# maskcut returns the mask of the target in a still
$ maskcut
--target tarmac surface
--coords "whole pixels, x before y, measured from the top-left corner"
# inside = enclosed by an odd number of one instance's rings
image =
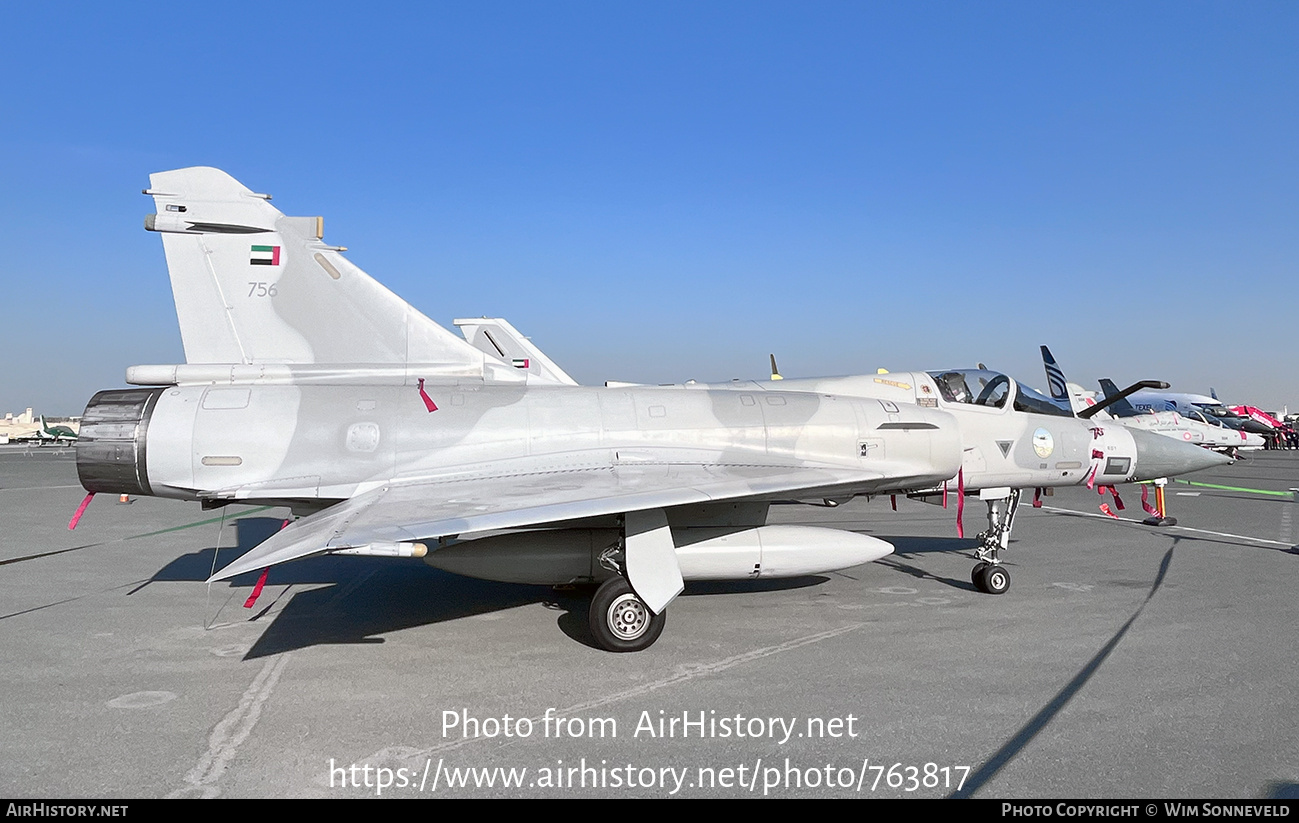
[[[1012,586],[1004,596],[981,595],[970,583],[973,541],[955,538],[955,509],[881,498],[837,507],[779,506],[776,522],[836,525],[891,540],[896,554],[848,571],[788,581],[693,585],[670,607],[664,636],[645,653],[611,654],[595,649],[586,629],[586,599],[581,592],[476,581],[433,570],[419,561],[327,556],[274,568],[255,606],[243,608],[257,576],[206,586],[218,544],[221,566],[279,527],[285,511],[232,505],[223,514],[176,501],[94,499],[74,532],[66,524],[82,499],[72,449],[0,447],[0,694],[0,795],[36,798],[263,797],[666,797],[1293,798],[1299,795],[1299,657],[1296,653],[1299,509],[1292,496],[1173,484],[1166,499],[1178,527],[1145,527],[1137,488],[1120,489],[1127,507],[1116,521],[1097,511],[1104,499],[1085,489],[1058,490],[1040,510],[1022,505],[1007,560]],[[1275,492],[1299,486],[1299,452],[1256,452],[1244,463],[1187,477],[1190,481]],[[971,498],[963,514],[967,535],[983,528],[983,505]]]

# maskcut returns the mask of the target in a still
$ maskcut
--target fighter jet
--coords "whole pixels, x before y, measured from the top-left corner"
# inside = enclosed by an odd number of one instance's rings
[[[1223,458],[1161,437],[1080,422],[1007,376],[983,369],[672,387],[577,387],[553,364],[537,369],[502,342],[509,324],[460,324],[472,343],[456,338],[371,278],[323,240],[322,219],[288,217],[219,169],[189,168],[150,177],[156,210],[144,224],[162,237],[187,363],[128,368],[126,381],[145,388],[100,392],[87,405],[76,460],[86,491],[193,499],[212,509],[235,501],[290,506],[297,520],[213,576],[214,582],[317,553],[411,556],[467,576],[531,583],[599,582],[589,615],[592,636],[609,651],[643,650],[660,636],[667,606],[689,580],[782,577],[830,571],[878,559],[893,550],[884,540],[833,529],[766,525],[767,507],[777,499],[839,501],[862,495],[977,491],[990,507],[973,579],[984,592],[1005,592],[1010,578],[1000,560],[1023,488],[1113,483],[1171,475],[1215,465]]]
[[[1251,428],[1247,430],[1266,435],[1282,432],[1288,428],[1283,420],[1259,408],[1245,404],[1230,406],[1221,404],[1230,414],[1243,421],[1246,425],[1251,421],[1266,430]],[[1222,404],[1215,391],[1211,386],[1209,395],[1215,402]]]
[[[1255,406],[1245,404],[1226,407],[1231,413],[1239,417],[1254,421],[1268,428],[1270,433],[1280,432],[1288,429],[1287,424],[1271,414]]]
[[[1230,427],[1198,410],[1191,411],[1185,416],[1175,411],[1156,412],[1150,411],[1143,412],[1130,404],[1126,398],[1119,398],[1107,407],[1111,414],[1121,419],[1124,424],[1142,426],[1150,430],[1181,438],[1189,442],[1236,456],[1239,450],[1255,450],[1263,448],[1265,442],[1262,435]],[[1099,384],[1106,399],[1119,397],[1120,392],[1110,379],[1100,379]]]
[[[833,499],[927,489],[957,475],[962,463],[961,435],[951,415],[939,409],[822,392],[581,387],[535,353],[492,344],[509,324],[459,324],[478,346],[457,337],[387,290],[325,241],[321,218],[287,216],[221,170],[200,167],[153,174],[149,190],[156,207],[144,226],[162,237],[187,362],[130,367],[126,380],[138,388],[98,392],[86,406],[77,453],[79,479],[91,496],[98,492],[199,501],[208,509],[235,502],[290,506],[295,521],[211,577],[214,582],[318,553],[412,557],[464,575],[536,584],[597,583],[589,623],[596,644],[611,651],[636,651],[650,646],[664,629],[666,609],[688,581],[802,576],[860,565],[891,553],[892,545],[873,537],[835,529],[766,524],[772,500]]]
[[[1264,435],[1271,433],[1272,429],[1263,423],[1240,416],[1230,410],[1215,397],[1191,393],[1179,393],[1160,391],[1138,391],[1128,399],[1138,411],[1175,411],[1184,416],[1197,419],[1202,415],[1235,430]]]

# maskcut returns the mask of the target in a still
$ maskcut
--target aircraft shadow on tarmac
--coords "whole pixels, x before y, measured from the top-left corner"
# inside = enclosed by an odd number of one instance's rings
[[[556,625],[573,640],[598,649],[587,627],[587,610],[591,587],[562,588],[493,582],[464,577],[435,569],[418,560],[358,557],[319,556],[271,568],[258,612],[249,610],[245,619],[260,620],[287,593],[290,598],[248,654],[249,659],[316,645],[382,643],[384,634],[404,629],[481,615],[537,603],[560,613]],[[180,557],[163,567],[147,582],[202,582],[212,574],[214,552],[222,568],[278,531],[284,522],[279,518],[245,517],[232,522],[236,546],[204,549]],[[895,552],[878,563],[915,578],[932,581],[965,591],[977,591],[968,579],[953,579],[932,573],[910,558],[931,553],[960,553],[974,559],[975,540],[966,538],[879,535],[895,546]],[[712,596],[790,590],[824,584],[829,577],[811,574],[800,578],[690,582],[682,596]],[[242,613],[238,602],[254,587],[260,575],[252,571],[225,582],[232,594],[228,607]],[[295,586],[333,584],[308,591],[292,591]]]
[[[599,648],[587,627],[587,609],[592,587],[555,587],[493,582],[464,577],[433,568],[418,560],[357,557],[317,556],[270,569],[258,611],[249,610],[243,619],[255,621],[266,615],[285,593],[291,596],[246,656],[249,660],[316,645],[382,643],[384,634],[399,630],[481,615],[536,603],[558,612],[557,625],[568,637],[592,648]],[[283,521],[277,518],[251,517],[234,521],[235,547],[208,548],[184,555],[163,567],[148,582],[203,582],[212,574],[214,551],[222,568],[279,530]],[[683,597],[710,596],[790,590],[823,584],[830,579],[822,574],[794,578],[695,582],[687,584]],[[256,585],[260,573],[250,572],[220,584],[240,593],[230,598],[217,622],[231,619],[229,609],[242,612],[239,601]],[[901,538],[914,546],[909,551],[938,550],[922,548],[922,544],[936,542],[917,538]],[[293,586],[334,584],[296,593]]]
[[[333,582],[337,585],[295,593],[247,654],[247,659],[263,657],[310,646],[385,642],[382,636],[394,631],[467,618],[538,603],[557,613],[556,624],[567,637],[592,648],[600,648],[589,631],[587,617],[591,586],[555,587],[494,582],[464,577],[430,567],[421,562],[366,558],[318,557],[295,563],[300,571],[286,579],[276,575],[277,569],[272,569],[266,586],[281,586],[301,582]],[[797,588],[827,582],[821,575],[775,581],[733,581],[688,584],[683,597]],[[246,589],[255,583],[255,576],[235,578],[231,586]]]
[[[931,581],[943,584],[953,588],[973,592],[979,591],[969,579],[955,579],[937,575],[907,561],[904,556],[931,553],[961,553],[974,561],[977,544],[973,539],[905,536],[894,537],[888,536],[880,536],[895,546],[894,553],[876,562],[918,579]],[[1008,562],[1006,566],[1014,566]]]

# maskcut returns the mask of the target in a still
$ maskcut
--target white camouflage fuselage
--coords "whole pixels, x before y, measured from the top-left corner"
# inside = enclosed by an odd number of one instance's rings
[[[555,471],[681,459],[715,464],[772,463],[791,465],[889,466],[893,488],[930,484],[954,475],[960,460],[959,438],[947,415],[910,406],[889,414],[878,401],[799,393],[683,392],[666,389],[627,389],[463,386],[425,387],[437,410],[428,412],[414,387],[372,386],[178,386],[163,390],[148,426],[148,479],[156,494],[180,498],[227,497],[250,500],[295,497],[345,499],[375,484],[456,472],[483,473],[505,465],[512,472]]]

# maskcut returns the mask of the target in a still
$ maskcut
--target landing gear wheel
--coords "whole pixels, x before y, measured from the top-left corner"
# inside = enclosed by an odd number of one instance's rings
[[[999,564],[985,566],[981,569],[977,568],[973,576],[975,585],[980,591],[990,594],[1001,594],[1008,590],[1010,583],[1010,577],[1005,567]]]
[[[589,627],[598,645],[605,650],[616,652],[631,652],[646,649],[658,639],[665,625],[665,612],[655,615],[635,593],[626,579],[620,576],[611,578],[600,585],[592,599],[589,612]]]
[[[979,588],[983,588],[979,582],[982,572],[991,564],[981,561],[976,564],[971,573],[971,580],[974,585]]]

